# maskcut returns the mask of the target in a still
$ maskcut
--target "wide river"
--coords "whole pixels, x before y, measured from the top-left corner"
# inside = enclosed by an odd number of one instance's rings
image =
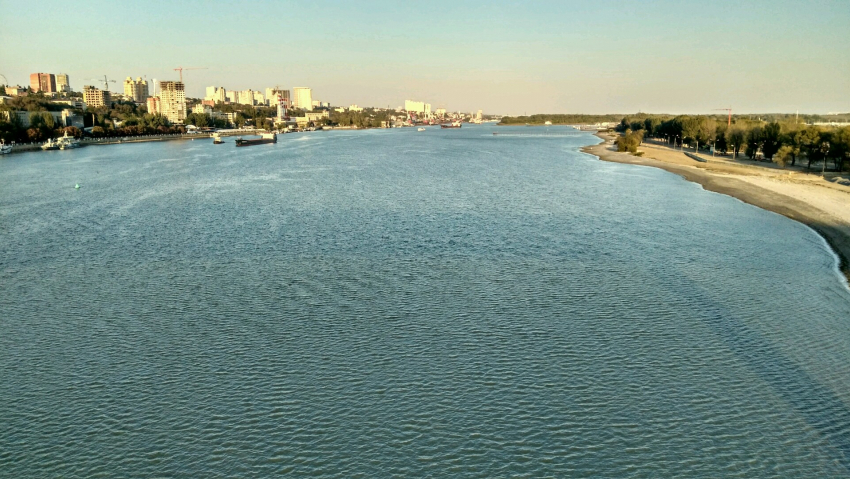
[[[335,477],[850,477],[850,293],[825,242],[806,226],[702,188],[661,170],[602,162],[577,150],[598,140],[574,129],[466,126],[461,129],[338,131],[283,135],[277,144],[240,148],[207,140],[143,143],[13,155],[0,159],[0,477],[265,477],[276,475]]]

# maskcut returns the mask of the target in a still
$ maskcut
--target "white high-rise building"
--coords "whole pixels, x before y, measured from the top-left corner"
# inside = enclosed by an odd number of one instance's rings
[[[249,90],[239,91],[238,94],[238,99],[237,101],[239,104],[252,105],[254,104],[254,94],[253,90],[247,89]]]
[[[216,102],[223,102],[227,101],[227,91],[222,87],[209,86],[211,87],[206,87],[206,94],[204,99]]]
[[[256,92],[253,92],[253,96],[254,104],[259,105],[265,105],[265,99],[263,93],[258,91],[254,91]]]
[[[311,88],[307,87],[294,87],[293,107],[308,110],[312,109],[312,92]]]
[[[229,102],[234,103],[238,103],[238,93],[240,92],[234,91],[227,91],[226,94],[226,100]]]
[[[56,83],[57,91],[62,92],[69,92],[71,91],[69,83],[69,76],[66,74],[56,74]]]
[[[418,115],[430,118],[431,116],[431,104],[420,101],[405,100],[405,105],[404,109],[408,112],[418,113]]]
[[[185,88],[183,82],[167,81],[162,81],[160,84],[160,106],[161,114],[167,118],[171,123],[181,123],[185,120],[186,116]]]
[[[405,100],[405,105],[404,109],[409,112],[413,112],[422,114],[426,114],[430,115],[431,111],[431,104],[420,101]]]

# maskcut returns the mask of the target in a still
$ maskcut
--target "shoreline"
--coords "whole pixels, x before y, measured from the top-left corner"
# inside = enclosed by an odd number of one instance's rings
[[[754,180],[765,180],[757,177],[750,182],[726,171],[711,171],[702,160],[694,160],[677,151],[673,150],[685,159],[681,162],[674,162],[653,158],[652,156],[663,156],[654,151],[644,151],[644,156],[635,156],[629,153],[621,153],[611,148],[614,136],[597,133],[596,136],[602,140],[599,144],[582,147],[581,151],[595,156],[604,161],[654,167],[682,176],[685,180],[700,184],[705,190],[727,195],[754,206],[779,214],[808,226],[824,239],[829,247],[839,260],[839,269],[850,285],[850,224],[838,218],[828,210],[779,191],[783,188],[767,188],[754,184]],[[728,169],[735,168],[760,168],[746,165],[730,165]],[[656,150],[652,145],[640,145]],[[785,169],[777,173],[789,174]],[[819,188],[813,184],[804,187]],[[850,205],[850,193],[846,199]],[[689,160],[693,165],[686,164]],[[767,172],[771,172],[766,168],[762,167]]]

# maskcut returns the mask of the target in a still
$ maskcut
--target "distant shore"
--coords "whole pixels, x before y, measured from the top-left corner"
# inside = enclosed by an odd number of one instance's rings
[[[679,175],[690,181],[700,184],[707,190],[728,195],[747,203],[782,215],[807,225],[822,236],[838,256],[842,273],[850,282],[850,186],[829,182],[816,175],[807,174],[796,170],[792,171],[700,155],[700,162],[688,157],[681,151],[659,144],[645,143],[638,149],[644,153],[641,157],[618,152],[612,143],[616,135],[600,133],[595,136],[602,139],[602,143],[584,147],[582,151],[592,154],[605,161],[656,167]]]

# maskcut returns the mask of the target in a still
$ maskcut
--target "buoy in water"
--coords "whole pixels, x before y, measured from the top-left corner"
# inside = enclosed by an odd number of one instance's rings
[[[75,184],[75,189],[79,189],[80,187],[80,185],[79,184]]]

